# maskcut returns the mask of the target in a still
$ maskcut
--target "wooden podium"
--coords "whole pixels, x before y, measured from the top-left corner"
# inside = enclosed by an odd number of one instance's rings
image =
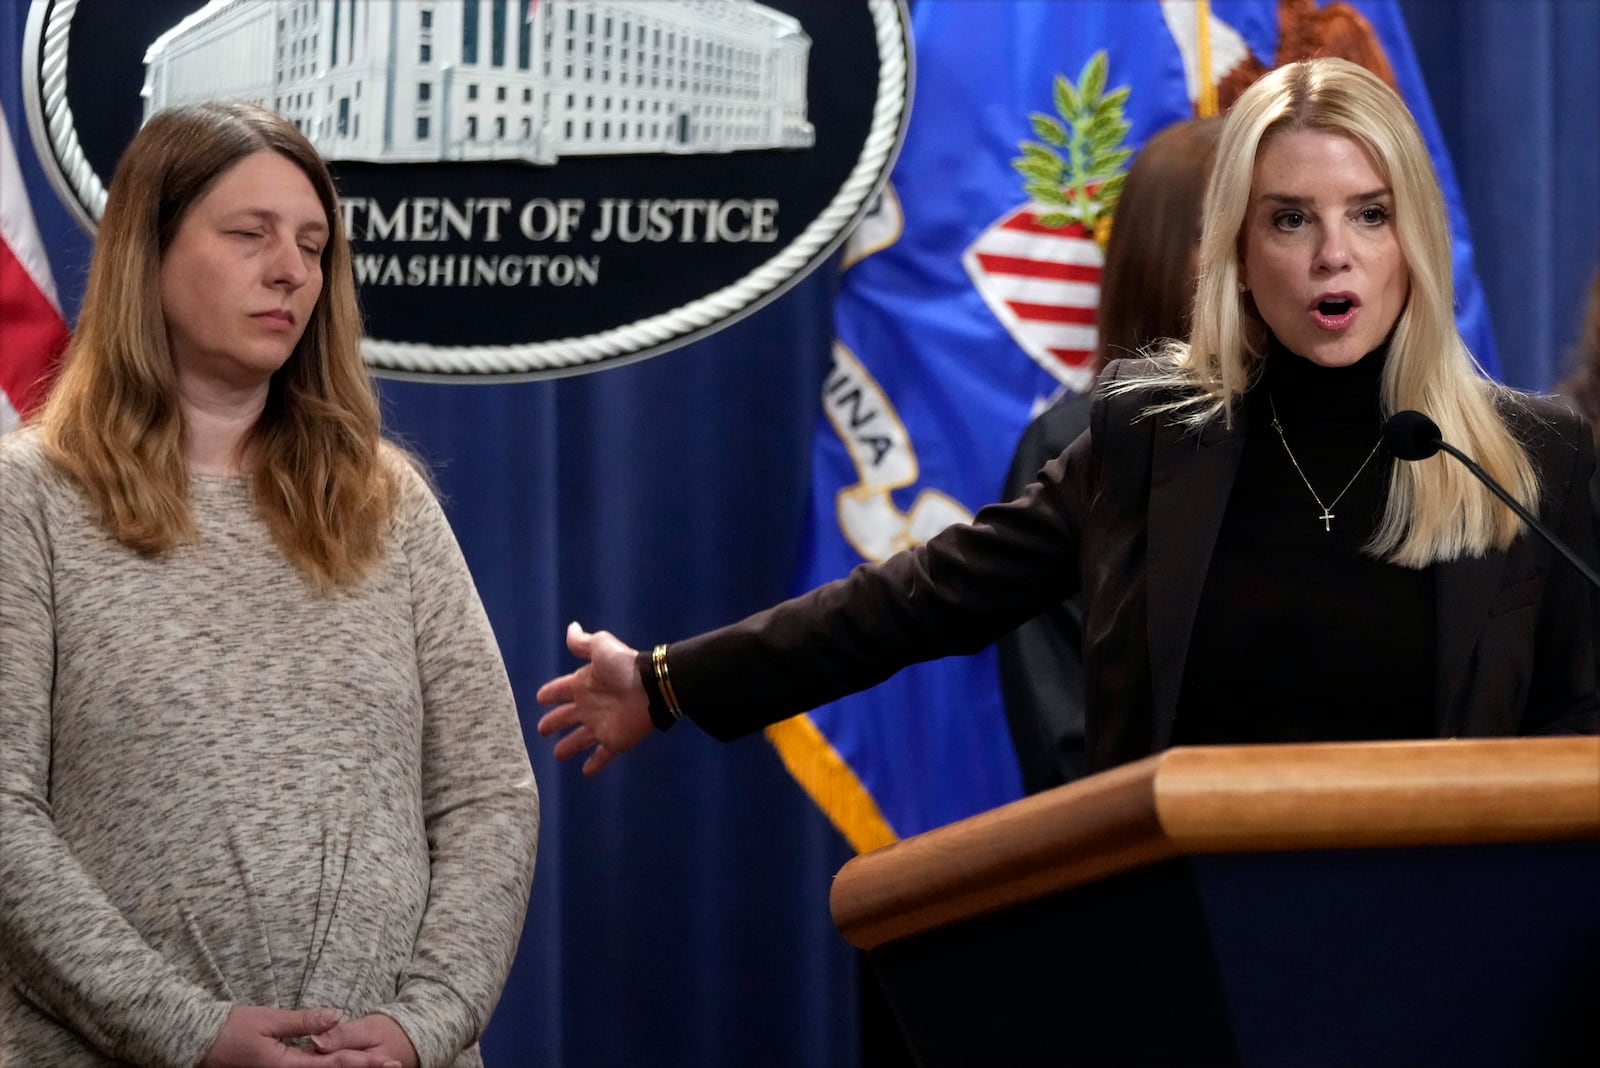
[[[830,895],[834,922],[848,941],[867,950],[913,1053],[923,1066],[1072,1065],[1239,1065],[1260,1068],[1600,1066],[1600,737],[1177,748],[856,857],[840,870]]]

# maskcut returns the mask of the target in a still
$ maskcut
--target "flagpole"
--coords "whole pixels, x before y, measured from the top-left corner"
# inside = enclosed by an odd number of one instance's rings
[[[1210,28],[1210,11],[1209,0],[1196,0],[1197,62],[1199,70],[1196,112],[1199,117],[1210,117],[1219,114],[1218,88],[1212,55]]]

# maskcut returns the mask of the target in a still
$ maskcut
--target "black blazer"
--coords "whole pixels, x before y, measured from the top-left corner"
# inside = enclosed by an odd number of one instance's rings
[[[1090,427],[1017,500],[984,508],[970,524],[950,527],[928,542],[731,625],[670,646],[673,688],[688,716],[713,735],[727,740],[881,681],[909,663],[977,650],[1081,587],[1088,673],[1088,767],[1096,772],[1169,746],[1191,631],[1212,551],[1249,430],[1241,411],[1230,430],[1218,421],[1199,434],[1139,413],[1151,401],[1148,392],[1108,396],[1105,387],[1141,370],[1144,360],[1111,363],[1097,386]],[[1436,737],[1476,737],[1600,729],[1600,698],[1596,686],[1593,602],[1584,580],[1534,534],[1525,531],[1508,550],[1436,565]],[[1570,410],[1506,390],[1502,411],[1532,457],[1542,484],[1541,520],[1591,564],[1597,556],[1588,490],[1596,461],[1588,429]]]

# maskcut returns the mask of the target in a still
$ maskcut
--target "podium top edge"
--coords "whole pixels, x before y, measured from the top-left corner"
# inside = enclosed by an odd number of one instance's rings
[[[862,949],[1172,857],[1227,852],[1393,847],[1600,839],[1600,736],[1180,747],[994,809],[857,857],[841,868],[829,897],[836,928]]]

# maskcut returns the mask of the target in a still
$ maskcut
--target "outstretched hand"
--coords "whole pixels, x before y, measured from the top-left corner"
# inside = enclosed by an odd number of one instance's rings
[[[595,775],[618,754],[629,749],[651,733],[653,727],[648,708],[648,698],[635,667],[637,652],[606,631],[590,633],[573,621],[566,631],[567,648],[588,662],[571,673],[546,682],[535,695],[540,704],[557,706],[540,718],[536,729],[546,738],[565,730],[552,751],[560,761],[592,749],[582,768],[584,775]]]

